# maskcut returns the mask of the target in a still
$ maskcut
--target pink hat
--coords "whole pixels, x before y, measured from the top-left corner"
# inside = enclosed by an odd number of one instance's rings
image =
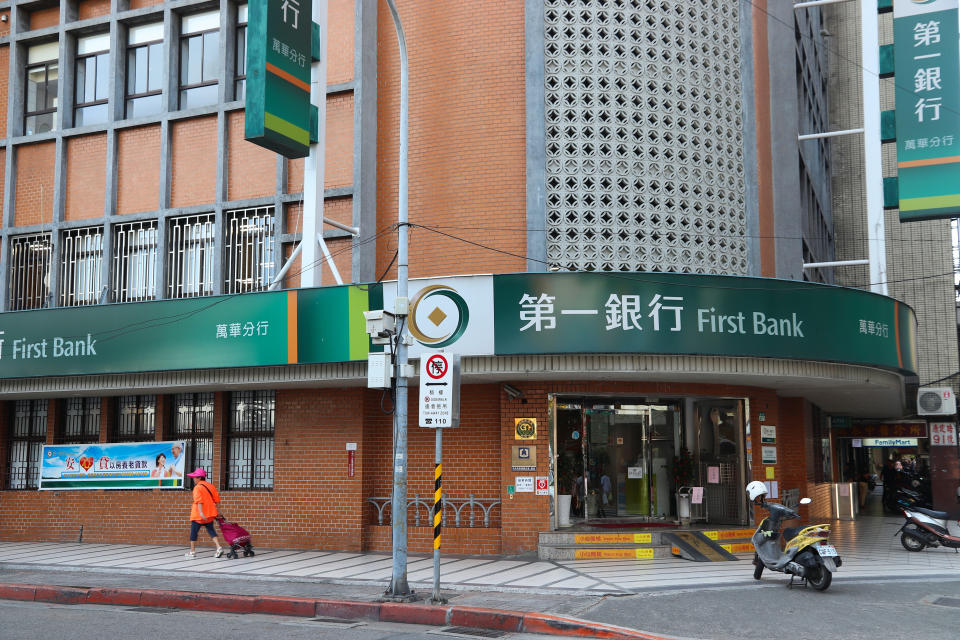
[[[204,469],[199,467],[191,473],[188,473],[187,476],[191,477],[202,478],[206,478],[206,473]]]

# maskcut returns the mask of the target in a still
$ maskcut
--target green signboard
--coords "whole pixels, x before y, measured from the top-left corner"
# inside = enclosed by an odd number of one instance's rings
[[[310,97],[312,28],[312,0],[250,0],[248,7],[248,20],[246,65],[245,139],[277,152],[290,159],[309,156],[311,117]]]
[[[381,305],[380,287],[341,286],[139,303],[0,313],[0,378],[180,370],[366,360],[369,342],[361,312],[369,309],[370,301]]]
[[[955,216],[960,215],[960,43],[958,39],[958,0],[896,0],[894,4],[894,30],[897,157],[900,218],[902,222]]]
[[[585,353],[695,354],[783,358],[865,364],[910,373],[916,372],[916,319],[913,310],[894,299],[854,289],[765,278],[649,273],[557,273],[499,275],[494,277],[495,345],[496,354]]]

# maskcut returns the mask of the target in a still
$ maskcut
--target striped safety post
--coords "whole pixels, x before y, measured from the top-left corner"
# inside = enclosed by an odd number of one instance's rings
[[[442,520],[442,428],[435,428],[435,471],[434,476],[435,482],[433,520],[434,534],[434,578],[432,604],[443,604],[447,601],[440,595],[440,555]]]
[[[442,518],[442,465],[439,463],[435,463],[435,486],[434,499],[433,522],[434,532],[433,547],[435,551],[440,550],[441,540]]]

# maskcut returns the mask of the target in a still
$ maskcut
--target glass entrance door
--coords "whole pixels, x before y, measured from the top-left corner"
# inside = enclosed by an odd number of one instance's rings
[[[697,484],[704,487],[704,498],[707,517],[710,523],[729,524],[744,524],[748,516],[746,500],[743,488],[747,482],[744,457],[744,407],[742,399],[704,399],[694,403],[696,430],[694,449],[697,471]]]
[[[588,519],[618,517],[637,517],[647,519],[671,519],[676,513],[675,494],[670,467],[679,433],[679,404],[648,404],[638,401],[612,404],[583,403],[584,437],[582,443],[584,478],[584,517]]]

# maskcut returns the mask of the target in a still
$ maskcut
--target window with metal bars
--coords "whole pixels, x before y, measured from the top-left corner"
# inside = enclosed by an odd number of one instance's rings
[[[191,471],[199,467],[205,470],[208,478],[212,476],[214,408],[214,393],[188,393],[174,396],[174,409],[172,413],[172,438],[186,441],[185,462],[184,468]]]
[[[231,394],[230,413],[227,443],[228,456],[227,475],[227,489],[273,489],[274,473],[274,445],[275,391],[240,391]]]
[[[48,400],[18,400],[14,404],[10,443],[8,489],[38,489],[42,447],[46,442],[48,407]]]
[[[148,300],[156,298],[156,270],[158,229],[156,220],[116,224],[114,230],[113,256],[111,270],[113,301],[119,302]]]
[[[60,287],[59,302],[61,306],[75,306],[96,304],[102,292],[103,233],[101,227],[89,227],[91,228],[70,229],[63,232],[61,236]]]
[[[131,442],[150,441],[155,440],[156,397],[151,395],[121,396],[117,400],[116,420],[111,438],[111,442]]]
[[[9,290],[8,309],[13,310],[35,309],[51,306],[49,284],[52,250],[51,233],[32,234],[10,238],[9,259]]]
[[[274,207],[261,207],[227,212],[224,216],[224,244],[225,256],[224,260],[225,282],[224,293],[231,294],[267,289],[273,279],[275,263],[274,228]]]
[[[101,399],[97,397],[81,397],[79,398],[70,398],[62,401],[62,409],[56,433],[56,444],[75,444],[98,443],[100,439],[101,409]]]
[[[169,298],[180,298],[210,295],[214,294],[214,281],[216,248],[215,243],[215,218],[213,214],[205,214],[171,219],[168,227],[167,294]]]

